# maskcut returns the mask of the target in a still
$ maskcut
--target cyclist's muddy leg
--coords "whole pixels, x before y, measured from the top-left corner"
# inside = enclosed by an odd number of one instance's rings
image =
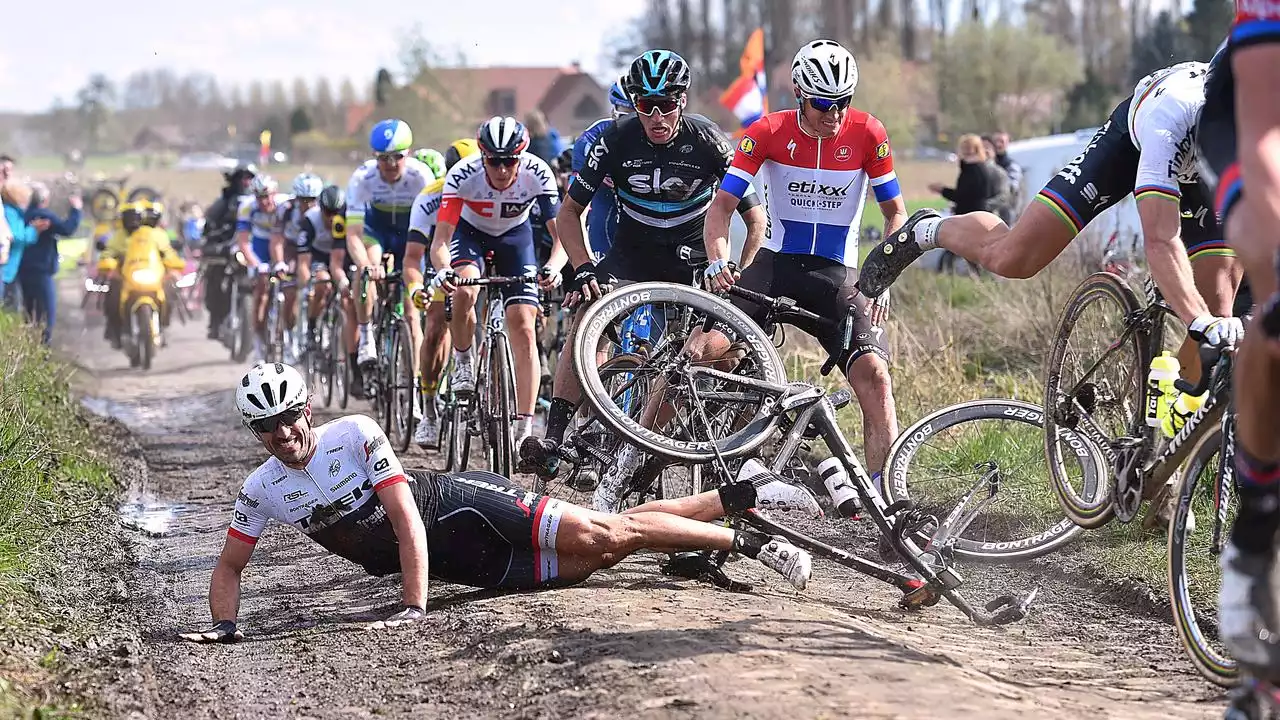
[[[451,335],[444,311],[444,301],[430,303],[425,313],[426,319],[420,350],[420,363],[423,388],[428,396],[434,395],[439,385],[445,365],[452,350]]]
[[[471,350],[475,336],[477,319],[475,309],[479,288],[476,286],[458,287],[453,294],[452,309],[452,319],[450,329],[456,351],[463,352]],[[480,277],[480,269],[475,264],[462,264],[454,267],[457,277],[473,279]]]
[[[725,516],[726,513],[720,490],[712,490],[693,495],[670,499],[655,500],[623,511],[623,515],[645,512],[663,512],[695,520],[710,522]]]
[[[268,284],[268,277],[266,273],[259,273],[255,279],[254,293],[255,303],[254,323],[257,334],[265,341],[265,329],[267,309],[269,299],[267,290]]]
[[[736,533],[733,529],[662,512],[634,512],[624,515],[607,514],[571,505],[563,510],[558,527],[555,544],[559,565],[559,576],[567,580],[581,579],[600,569],[611,567],[638,550],[647,549],[663,552],[703,550],[733,550]]]
[[[408,301],[406,292],[404,306],[405,318],[409,327],[412,364],[415,379],[419,378],[420,358],[420,347],[423,333],[419,318],[421,313],[413,303]],[[415,388],[419,384],[415,382]]]
[[[538,307],[529,303],[517,302],[507,306],[505,312],[515,371],[516,395],[516,410],[518,415],[532,417],[536,404],[541,372],[535,337]],[[518,427],[517,435],[522,434]]]
[[[371,275],[373,268],[379,266],[382,260],[381,246],[373,245],[366,248],[371,265],[361,271],[360,280],[363,284],[365,297],[365,302],[360,302],[361,296],[360,289],[355,289],[355,308],[358,323],[363,327],[367,326],[370,322],[378,299],[377,285],[373,280]]]
[[[856,358],[850,363],[846,374],[860,407],[863,419],[864,452],[867,470],[874,474],[882,471],[890,449],[898,434],[896,410],[887,364],[882,358],[872,353],[866,353]]]
[[[551,406],[548,412],[545,437],[557,443],[561,443],[572,417],[582,401],[582,393],[573,366],[573,350],[576,340],[578,322],[584,305],[579,305],[567,320],[565,338],[556,367]]]
[[[1067,247],[1078,232],[1043,202],[1032,202],[1011,228],[996,215],[986,212],[975,212],[943,219],[937,230],[937,244],[999,276],[1010,278],[1030,278],[1045,267]]]
[[[1196,289],[1205,300],[1211,314],[1220,317],[1228,317],[1232,315],[1236,292],[1243,277],[1243,269],[1238,259],[1230,255],[1214,255],[1204,254],[1191,257],[1192,273]],[[1188,336],[1183,342],[1177,354],[1180,365],[1182,377],[1193,383],[1199,380],[1201,371],[1199,363],[1198,344]]]

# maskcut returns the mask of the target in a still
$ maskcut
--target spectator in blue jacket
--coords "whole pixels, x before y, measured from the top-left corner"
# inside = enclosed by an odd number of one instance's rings
[[[58,270],[58,238],[74,235],[80,226],[82,202],[80,195],[74,194],[70,197],[71,209],[66,218],[60,218],[49,208],[50,192],[44,185],[36,184],[32,186],[32,201],[25,218],[29,224],[42,220],[47,223],[46,229],[40,231],[36,243],[26,248],[21,259],[18,275],[27,322],[43,325],[42,339],[45,345],[49,344],[56,316],[56,287],[54,279]]]
[[[5,218],[9,226],[12,237],[7,260],[0,268],[0,306],[8,310],[17,310],[17,275],[25,249],[37,241],[39,233],[49,228],[51,223],[46,219],[35,220],[33,224],[28,224],[25,219],[26,211],[30,205],[31,191],[27,186],[11,179],[0,188],[0,198],[3,202]]]

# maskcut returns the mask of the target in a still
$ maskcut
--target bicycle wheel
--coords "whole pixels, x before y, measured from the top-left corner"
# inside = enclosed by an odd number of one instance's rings
[[[485,382],[484,394],[486,399],[482,406],[487,450],[492,471],[509,478],[513,471],[513,431],[516,413],[515,384],[515,372],[508,339],[505,334],[494,336],[489,348],[488,376]]]
[[[337,398],[339,409],[347,409],[350,395],[351,375],[345,338],[346,334],[346,315],[342,308],[339,306],[334,308],[334,316],[332,321],[331,342],[333,362],[332,368],[334,393]],[[336,298],[334,303],[341,303]]]
[[[1237,504],[1233,486],[1233,469],[1221,467],[1223,435],[1220,427],[1204,434],[1185,465],[1177,490],[1177,503],[1168,531],[1168,583],[1174,619],[1179,638],[1192,663],[1204,678],[1219,686],[1230,687],[1238,683],[1238,667],[1217,638],[1217,601],[1221,580],[1218,558],[1236,514]],[[1224,481],[1221,474],[1225,469],[1228,473]]]
[[[1046,491],[1047,471],[1039,437],[1042,432],[1044,412],[1033,404],[1011,400],[995,399],[964,402],[929,414],[899,436],[886,461],[888,471],[882,481],[887,502],[911,500],[926,513],[942,519],[981,478],[995,479],[996,499],[956,538],[955,551],[958,556],[989,561],[1025,560],[1053,552],[1078,535],[1083,529],[1064,516],[1055,496]],[[1106,483],[1109,474],[1098,453],[1084,449],[1085,439],[1072,437],[1071,444],[1083,448],[1070,459],[1068,468],[1073,480],[1088,488]],[[982,489],[973,500],[984,499]]]
[[[265,350],[266,361],[270,363],[283,363],[283,348],[282,335],[283,331],[282,304],[277,286],[273,283],[269,283],[267,291],[269,295],[265,323],[265,331],[267,342]]]
[[[445,472],[460,472],[466,470],[469,464],[469,458],[471,439],[468,417],[471,401],[461,402],[454,395],[446,407],[446,411],[449,415],[447,441],[447,454],[445,466]]]
[[[332,306],[327,306],[318,318],[315,333],[315,346],[308,354],[314,358],[316,377],[323,407],[327,408],[331,407],[334,393],[334,350],[332,316]]]
[[[763,444],[778,421],[771,400],[781,393],[758,389],[726,378],[692,374],[683,346],[692,327],[711,324],[731,340],[736,362],[730,373],[780,386],[788,384],[783,366],[771,339],[742,312],[723,299],[691,287],[660,283],[640,283],[615,290],[593,304],[580,319],[573,350],[576,374],[584,390],[584,396],[603,423],[626,440],[653,455],[676,461],[703,463],[712,461],[718,452],[726,459],[746,454]],[[666,426],[657,430],[645,428],[629,410],[616,404],[600,376],[601,357],[617,354],[621,326],[637,308],[647,304],[669,319],[661,339],[649,349],[646,361],[636,374],[660,383],[650,401],[666,403],[675,415]],[[715,361],[702,361],[699,365],[714,365]],[[713,424],[709,418],[722,420]]]
[[[388,360],[388,376],[384,385],[384,409],[389,437],[398,452],[407,452],[413,433],[413,398],[415,391],[414,374],[411,339],[407,322],[401,318],[391,324],[390,353]]]
[[[238,325],[238,353],[232,358],[237,362],[244,362],[248,357],[254,344],[254,307],[252,294],[248,292],[241,292],[238,312],[239,316]]]
[[[1095,272],[1078,287],[1060,314],[1054,341],[1046,367],[1044,401],[1045,414],[1043,444],[1051,475],[1051,486],[1068,518],[1083,528],[1099,528],[1114,517],[1110,480],[1100,488],[1076,487],[1064,461],[1078,451],[1063,440],[1084,436],[1092,441],[1087,447],[1102,452],[1101,461],[1109,467],[1112,461],[1111,438],[1127,436],[1144,411],[1145,372],[1149,364],[1146,333],[1128,320],[1142,308],[1132,289],[1115,275]]]

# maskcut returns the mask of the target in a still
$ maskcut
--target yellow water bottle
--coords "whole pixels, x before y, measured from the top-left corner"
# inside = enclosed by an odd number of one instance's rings
[[[1177,358],[1166,350],[1158,357],[1152,359],[1147,380],[1147,399],[1146,424],[1151,427],[1160,427],[1167,416],[1175,394],[1174,383],[1179,377],[1180,365]]]
[[[1171,408],[1162,421],[1161,428],[1166,437],[1172,438],[1202,406],[1207,396],[1207,392],[1199,396],[1192,396],[1185,393],[1179,393]]]

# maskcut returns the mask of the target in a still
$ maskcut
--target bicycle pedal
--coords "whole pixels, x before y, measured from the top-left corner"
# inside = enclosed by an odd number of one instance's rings
[[[937,604],[941,599],[941,594],[934,586],[919,579],[914,579],[906,581],[901,587],[905,592],[898,604],[900,608],[911,611],[918,610],[924,607],[931,607]]]

